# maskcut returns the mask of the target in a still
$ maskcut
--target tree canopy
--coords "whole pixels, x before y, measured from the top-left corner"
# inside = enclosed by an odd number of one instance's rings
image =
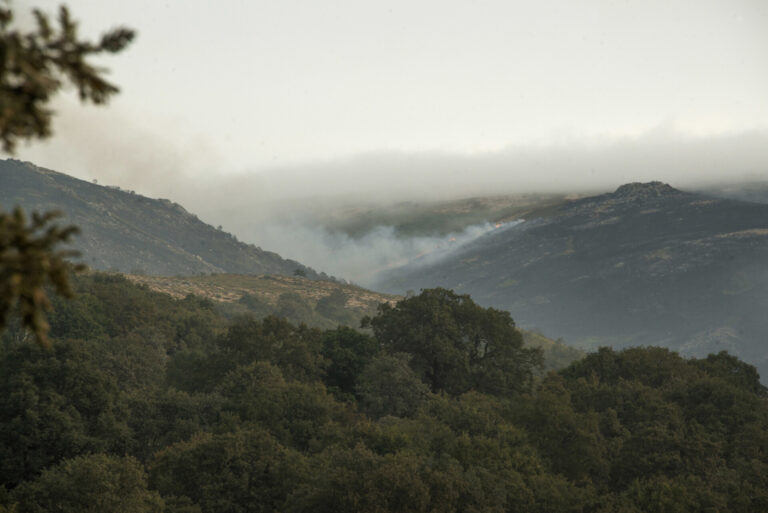
[[[0,339],[0,512],[22,513],[55,510],[196,513],[256,511],[317,512],[486,512],[597,513],[658,511],[751,513],[768,509],[768,404],[754,368],[725,353],[689,360],[665,348],[601,349],[561,370],[540,377],[533,388],[493,388],[469,372],[459,383],[471,383],[466,391],[432,390],[431,376],[412,365],[429,339],[410,315],[417,311],[426,318],[424,329],[448,340],[451,333],[473,333],[470,320],[496,315],[515,353],[529,356],[509,331],[511,320],[448,290],[427,290],[379,313],[368,324],[388,328],[393,315],[402,315],[401,346],[392,345],[391,331],[360,333],[347,328],[323,331],[295,325],[276,317],[227,319],[214,304],[192,297],[180,300],[133,285],[122,277],[95,273],[74,277],[75,300],[53,299],[57,306],[50,318],[52,350],[18,342],[19,326],[10,326]],[[528,379],[513,375],[500,383],[521,383]],[[503,365],[512,374],[528,364]],[[445,331],[430,315],[449,326]]]
[[[14,11],[7,5],[0,7],[0,138],[5,152],[13,152],[19,140],[44,138],[51,135],[53,112],[48,105],[51,100],[65,84],[69,83],[77,89],[80,100],[101,105],[120,90],[104,78],[105,70],[90,63],[88,59],[99,54],[120,52],[134,39],[134,32],[126,28],[118,28],[104,33],[98,42],[85,41],[79,37],[76,23],[65,6],[60,7],[56,22],[52,22],[51,17],[37,8],[33,10],[36,25],[33,30],[23,31],[14,27]]]
[[[446,392],[457,395],[472,389],[495,394],[505,394],[524,391],[531,385],[534,371],[542,365],[541,352],[537,349],[523,347],[523,339],[508,312],[479,306],[467,295],[460,295],[445,289],[425,289],[421,294],[404,299],[394,306],[382,304],[376,317],[362,321],[371,328],[387,353],[412,353],[411,367],[430,387],[433,392]]]

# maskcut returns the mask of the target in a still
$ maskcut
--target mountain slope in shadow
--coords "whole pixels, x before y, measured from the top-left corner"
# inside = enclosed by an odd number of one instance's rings
[[[599,346],[663,345],[696,357],[725,349],[758,366],[764,376],[768,374],[768,205],[712,197],[680,191],[660,182],[626,184],[614,192],[563,203],[556,208],[531,214],[525,222],[489,233],[436,263],[422,264],[416,262],[380,277],[378,289],[401,294],[405,290],[441,286],[469,294],[481,304],[509,310],[520,326],[540,329],[550,337],[563,337],[570,344],[589,349]]]

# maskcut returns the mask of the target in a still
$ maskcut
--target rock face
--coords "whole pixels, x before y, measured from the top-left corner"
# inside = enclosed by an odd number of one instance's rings
[[[380,280],[379,289],[395,292],[439,285],[472,295],[481,304],[507,309],[521,326],[540,329],[549,337],[562,337],[569,343],[588,349],[599,346],[662,345],[698,356],[725,349],[758,366],[764,376],[768,376],[768,205],[709,197],[680,191],[660,182],[625,184],[614,192],[563,203],[557,209],[532,215],[524,222],[510,228],[497,230],[458,250],[436,264],[408,266],[391,272]]]
[[[639,201],[645,201],[652,198],[667,197],[682,194],[680,191],[662,182],[655,181],[646,183],[636,182],[620,186],[612,195],[616,198],[620,198]]]
[[[61,222],[78,226],[82,230],[74,245],[82,252],[84,262],[94,269],[164,275],[230,272],[244,274],[291,274],[297,269],[303,270],[309,278],[317,274],[297,262],[281,258],[278,254],[239,242],[231,235],[204,223],[181,206],[166,199],[152,199],[113,187],[101,186],[15,160],[0,161],[0,206],[7,210],[19,205],[29,211],[59,210],[66,215]]]

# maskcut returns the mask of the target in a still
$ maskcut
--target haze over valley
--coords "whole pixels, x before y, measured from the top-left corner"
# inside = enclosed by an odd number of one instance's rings
[[[755,513],[768,511],[768,62],[768,3],[760,0],[592,1],[431,0],[238,2],[118,0],[0,0],[0,513],[78,512],[121,513],[651,513]]]

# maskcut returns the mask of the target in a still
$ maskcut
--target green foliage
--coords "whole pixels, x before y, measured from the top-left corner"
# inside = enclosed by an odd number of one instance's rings
[[[0,357],[0,511],[165,511],[179,513],[267,511],[306,512],[476,512],[583,513],[704,511],[748,513],[768,510],[768,405],[753,368],[724,353],[693,361],[661,348],[635,348],[619,352],[605,348],[539,380],[537,389],[498,394],[468,369],[469,389],[460,394],[431,392],[430,383],[413,363],[430,332],[446,339],[453,333],[477,333],[466,325],[487,317],[503,326],[496,314],[452,304],[460,297],[447,293],[401,310],[423,312],[423,332],[413,317],[402,315],[406,353],[391,352],[389,341],[344,328],[322,331],[294,325],[280,318],[224,320],[207,302],[190,297],[177,301],[114,277],[95,274],[74,279],[79,295],[51,317],[53,345],[50,351],[6,337]],[[425,303],[432,305],[446,328],[436,326]]]
[[[373,357],[380,352],[378,342],[372,337],[347,327],[340,327],[334,330],[327,330],[323,336],[321,353],[328,363],[326,369],[325,384],[331,391],[342,397],[349,397],[354,395],[356,383],[360,374]]]
[[[280,367],[288,378],[304,381],[315,381],[323,377],[325,362],[320,353],[322,345],[322,332],[303,325],[296,327],[284,319],[271,316],[261,320],[246,317],[237,320],[217,342],[219,350],[210,363],[213,368],[227,372],[241,365],[246,365],[251,362],[260,361],[270,362]]]
[[[91,64],[88,59],[99,54],[120,52],[133,40],[134,32],[125,28],[118,28],[105,33],[97,43],[81,40],[77,35],[77,24],[71,17],[66,7],[62,6],[59,10],[56,27],[48,15],[36,8],[33,12],[36,23],[34,30],[23,32],[13,26],[13,11],[8,7],[0,5],[0,137],[4,151],[12,153],[19,139],[45,138],[51,134],[51,123],[53,112],[47,105],[55,94],[67,83],[74,85],[81,101],[90,101],[96,104],[103,104],[114,94],[118,92],[118,88],[104,79],[104,70]]]
[[[318,300],[315,308],[316,312],[325,317],[349,326],[353,326],[358,324],[360,319],[353,310],[347,307],[348,296],[340,287],[333,290],[330,294]]]
[[[189,498],[193,503],[198,504],[203,513],[235,513],[280,511],[292,487],[303,480],[308,470],[304,458],[297,452],[283,447],[268,432],[258,429],[250,429],[219,435],[201,434],[186,441],[171,446],[158,453],[150,466],[151,483],[161,494]]]
[[[438,507],[430,508],[430,501],[439,502],[440,497],[430,497],[430,487],[420,476],[423,466],[417,457],[404,453],[382,456],[377,455],[363,446],[359,445],[351,449],[332,448],[325,455],[320,466],[314,474],[316,480],[293,495],[287,509],[291,512],[341,513],[372,512],[402,512],[449,511]],[[447,488],[449,495],[453,491]]]
[[[379,418],[386,415],[402,417],[414,416],[420,407],[430,394],[429,389],[420,379],[409,365],[410,355],[402,354],[384,355],[374,358],[365,368],[360,375],[356,389],[361,410],[373,418]]]
[[[60,244],[69,242],[71,238],[78,230],[74,227],[61,227],[50,222],[60,215],[54,212],[43,214],[33,213],[31,221],[28,225],[26,216],[20,208],[16,208],[11,214],[0,212],[0,330],[5,326],[9,313],[17,311],[23,326],[32,331],[39,345],[46,347],[50,344],[48,338],[49,325],[44,313],[52,307],[44,285],[50,283],[58,294],[67,297],[73,296],[68,277],[70,266],[65,259],[77,253],[57,249]]]
[[[142,467],[134,458],[110,456],[102,454],[95,454],[66,460],[47,470],[33,480],[25,483],[14,490],[13,499],[18,502],[18,513],[46,513],[54,511],[64,511],[74,513],[160,513],[164,511],[164,504],[159,494],[148,489],[146,475]]]
[[[477,306],[468,295],[458,295],[448,290],[438,288],[425,290],[420,295],[407,298],[393,307],[382,303],[378,316],[367,320],[384,349],[391,353],[406,352],[412,354],[411,366],[433,392],[445,392],[455,395],[474,389],[493,394],[502,395],[528,390],[532,383],[534,370],[542,366],[541,350],[533,348],[524,348],[521,334],[517,330],[508,312]]]
[[[63,459],[94,452],[120,451],[125,447],[129,435],[119,407],[118,385],[114,378],[103,372],[91,354],[90,347],[82,342],[58,342],[50,352],[24,343],[0,356],[0,425],[0,483],[15,484],[32,477],[45,468]]]
[[[154,453],[172,444],[187,440],[198,432],[211,431],[222,422],[223,398],[215,394],[190,394],[170,388],[155,388],[151,389],[138,389],[122,396],[124,406],[128,413],[127,424],[131,431],[131,437],[128,451],[142,462],[148,462]]]
[[[265,296],[260,296],[254,293],[245,293],[236,303],[220,304],[221,311],[234,318],[247,312],[257,318],[262,319],[271,315],[283,318],[295,324],[305,324],[312,327],[325,328],[332,328],[339,325],[352,326],[358,326],[363,315],[365,307],[359,307],[351,308],[347,306],[348,295],[340,287],[314,302],[313,296],[314,292],[307,289],[302,290],[302,283],[293,283],[302,293],[292,291],[279,293],[276,303],[269,302]],[[259,285],[262,291],[268,291],[266,277]]]
[[[314,440],[322,435],[322,429],[338,419],[343,418],[346,409],[330,397],[320,384],[308,384],[285,381],[279,369],[266,362],[257,362],[247,366],[242,366],[227,374],[215,391],[224,398],[223,409],[236,417],[240,422],[255,423],[265,427],[282,442],[304,450],[308,449]]]
[[[716,355],[711,354],[704,359],[696,361],[696,365],[709,374],[722,379],[744,390],[761,395],[765,395],[768,391],[760,382],[760,377],[755,368],[755,367],[739,360],[735,356],[729,355],[726,351],[722,351]]]
[[[77,33],[77,24],[63,5],[60,9],[55,27],[47,14],[37,9],[33,10],[36,26],[32,31],[22,32],[13,26],[14,14],[6,1],[0,4],[0,138],[4,152],[13,153],[19,139],[44,138],[50,136],[53,111],[46,105],[67,82],[75,86],[81,100],[103,105],[119,89],[103,78],[104,70],[89,63],[87,59],[98,54],[120,52],[133,40],[134,32],[125,28],[118,28],[105,33],[97,43],[81,40]],[[59,244],[68,242],[77,229],[71,226],[62,228],[49,222],[60,215],[56,212],[34,213],[29,227],[22,209],[17,208],[10,214],[0,212],[0,331],[5,326],[8,314],[17,309],[23,326],[32,330],[39,345],[48,346],[48,324],[44,314],[51,306],[44,285],[50,282],[58,294],[67,297],[72,295],[67,275],[69,268],[66,259],[72,252],[56,250]]]
[[[554,387],[549,406],[537,410],[539,417],[531,419],[530,424],[537,446],[551,458],[553,467],[577,478],[579,466],[582,479],[588,477],[601,489],[632,495],[632,501],[647,504],[641,510],[678,511],[670,505],[675,496],[680,496],[675,507],[687,504],[683,511],[755,511],[756,505],[765,504],[762,475],[766,470],[766,437],[757,433],[768,428],[768,417],[762,390],[756,390],[752,380],[732,379],[734,375],[750,376],[754,370],[725,354],[689,361],[670,351],[659,348],[633,348],[619,353],[604,348],[545,381],[544,386]],[[563,434],[564,418],[580,431]],[[723,476],[740,474],[742,480],[733,481]],[[723,369],[734,369],[738,371],[722,377]],[[578,422],[579,416],[590,423]]]

